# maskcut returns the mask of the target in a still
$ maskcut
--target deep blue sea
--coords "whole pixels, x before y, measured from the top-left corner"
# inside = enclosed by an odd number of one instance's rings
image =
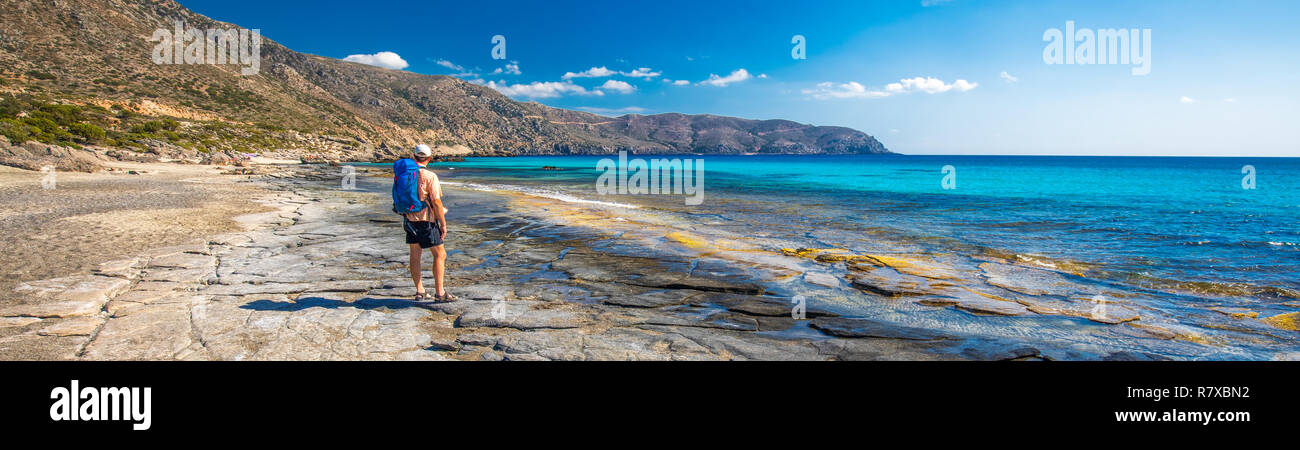
[[[674,216],[685,228],[777,239],[792,246],[847,248],[856,252],[991,255],[1086,275],[1087,282],[1158,299],[1144,317],[1161,316],[1173,323],[1196,323],[1208,307],[1257,312],[1262,317],[1300,310],[1300,158],[1090,157],[1017,156],[841,156],[761,155],[743,156],[685,155],[666,157],[704,160],[703,203],[687,206],[682,195],[599,195],[596,188],[598,156],[543,156],[468,159],[464,162],[433,165],[444,182],[479,188],[516,191],[565,201],[617,207],[623,205]],[[1243,189],[1243,166],[1254,167],[1254,189]],[[955,179],[944,189],[945,165],[955,169]],[[1225,327],[1214,318],[1207,333]],[[1263,358],[1269,355],[1256,353],[1246,357]]]

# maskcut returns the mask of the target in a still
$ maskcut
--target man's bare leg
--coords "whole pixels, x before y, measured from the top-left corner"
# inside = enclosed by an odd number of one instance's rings
[[[421,268],[421,256],[422,250],[418,244],[410,244],[410,261],[409,259],[410,273],[416,289],[417,294],[421,294],[426,292],[422,283]]]
[[[443,245],[438,245],[431,248],[431,252],[434,258],[433,271],[435,285],[436,295],[442,298],[446,293],[444,287],[444,272],[445,268],[446,252]]]

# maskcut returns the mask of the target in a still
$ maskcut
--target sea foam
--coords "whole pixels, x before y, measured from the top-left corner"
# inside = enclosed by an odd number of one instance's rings
[[[488,192],[503,191],[513,192],[533,196],[553,199],[569,203],[587,204],[605,207],[633,209],[638,209],[640,206],[623,203],[586,199],[562,192],[546,189],[526,186],[495,184],[486,184],[442,181],[441,183],[447,185]]]

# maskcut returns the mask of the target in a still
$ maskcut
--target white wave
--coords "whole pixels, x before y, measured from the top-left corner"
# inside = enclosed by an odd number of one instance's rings
[[[1050,262],[1038,260],[1038,259],[1028,256],[1019,254],[1015,254],[1016,258],[1023,262],[1027,262],[1033,264],[1043,267],[1054,269],[1058,269],[1058,266]]]
[[[519,193],[532,196],[554,199],[569,203],[588,204],[607,207],[633,209],[639,208],[639,206],[629,204],[586,199],[565,193],[547,189],[523,186],[494,184],[480,184],[476,183],[441,181],[442,184],[482,191],[506,191]]]

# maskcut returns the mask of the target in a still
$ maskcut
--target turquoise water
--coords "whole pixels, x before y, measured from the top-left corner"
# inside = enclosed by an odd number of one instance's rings
[[[1041,157],[1001,156],[754,156],[682,156],[705,160],[704,204],[688,208],[679,200],[655,199],[659,205],[697,214],[740,214],[713,200],[735,198],[784,205],[806,205],[801,217],[770,216],[772,221],[789,222],[814,217],[867,227],[882,227],[906,235],[933,235],[1018,253],[1027,253],[1102,265],[1111,270],[1143,273],[1170,280],[1238,283],[1300,291],[1300,158]],[[447,180],[466,178],[492,183],[547,187],[592,199],[601,199],[595,189],[597,156],[472,158],[462,163],[438,164]],[[948,164],[956,169],[956,189],[943,190],[941,169]],[[1256,169],[1256,190],[1242,189],[1242,168],[1248,164]],[[567,170],[540,170],[545,165]],[[642,200],[625,195],[620,201]]]
[[[680,229],[759,238],[775,247],[844,248],[863,253],[955,255],[971,256],[962,268],[972,270],[989,256],[1043,265],[1085,275],[1072,281],[1097,287],[1096,292],[1132,293],[1128,301],[1142,311],[1142,322],[1192,327],[1211,337],[1239,331],[1246,334],[1221,338],[1241,345],[1233,350],[1176,348],[1169,344],[1140,344],[1132,349],[1188,357],[1267,359],[1297,348],[1294,334],[1206,310],[1250,311],[1265,317],[1300,310],[1300,158],[1035,157],[1013,156],[689,156],[704,160],[703,204],[687,206],[682,195],[599,195],[596,188],[598,156],[475,158],[433,166],[444,181],[477,188],[513,191],[616,209],[622,205],[672,216]],[[1035,333],[1071,341],[1078,331],[1055,328]],[[1256,189],[1243,189],[1243,167],[1254,166]],[[955,189],[943,189],[943,166],[955,167]],[[776,291],[791,294],[802,292],[780,284]],[[984,330],[995,335],[1007,330]]]

